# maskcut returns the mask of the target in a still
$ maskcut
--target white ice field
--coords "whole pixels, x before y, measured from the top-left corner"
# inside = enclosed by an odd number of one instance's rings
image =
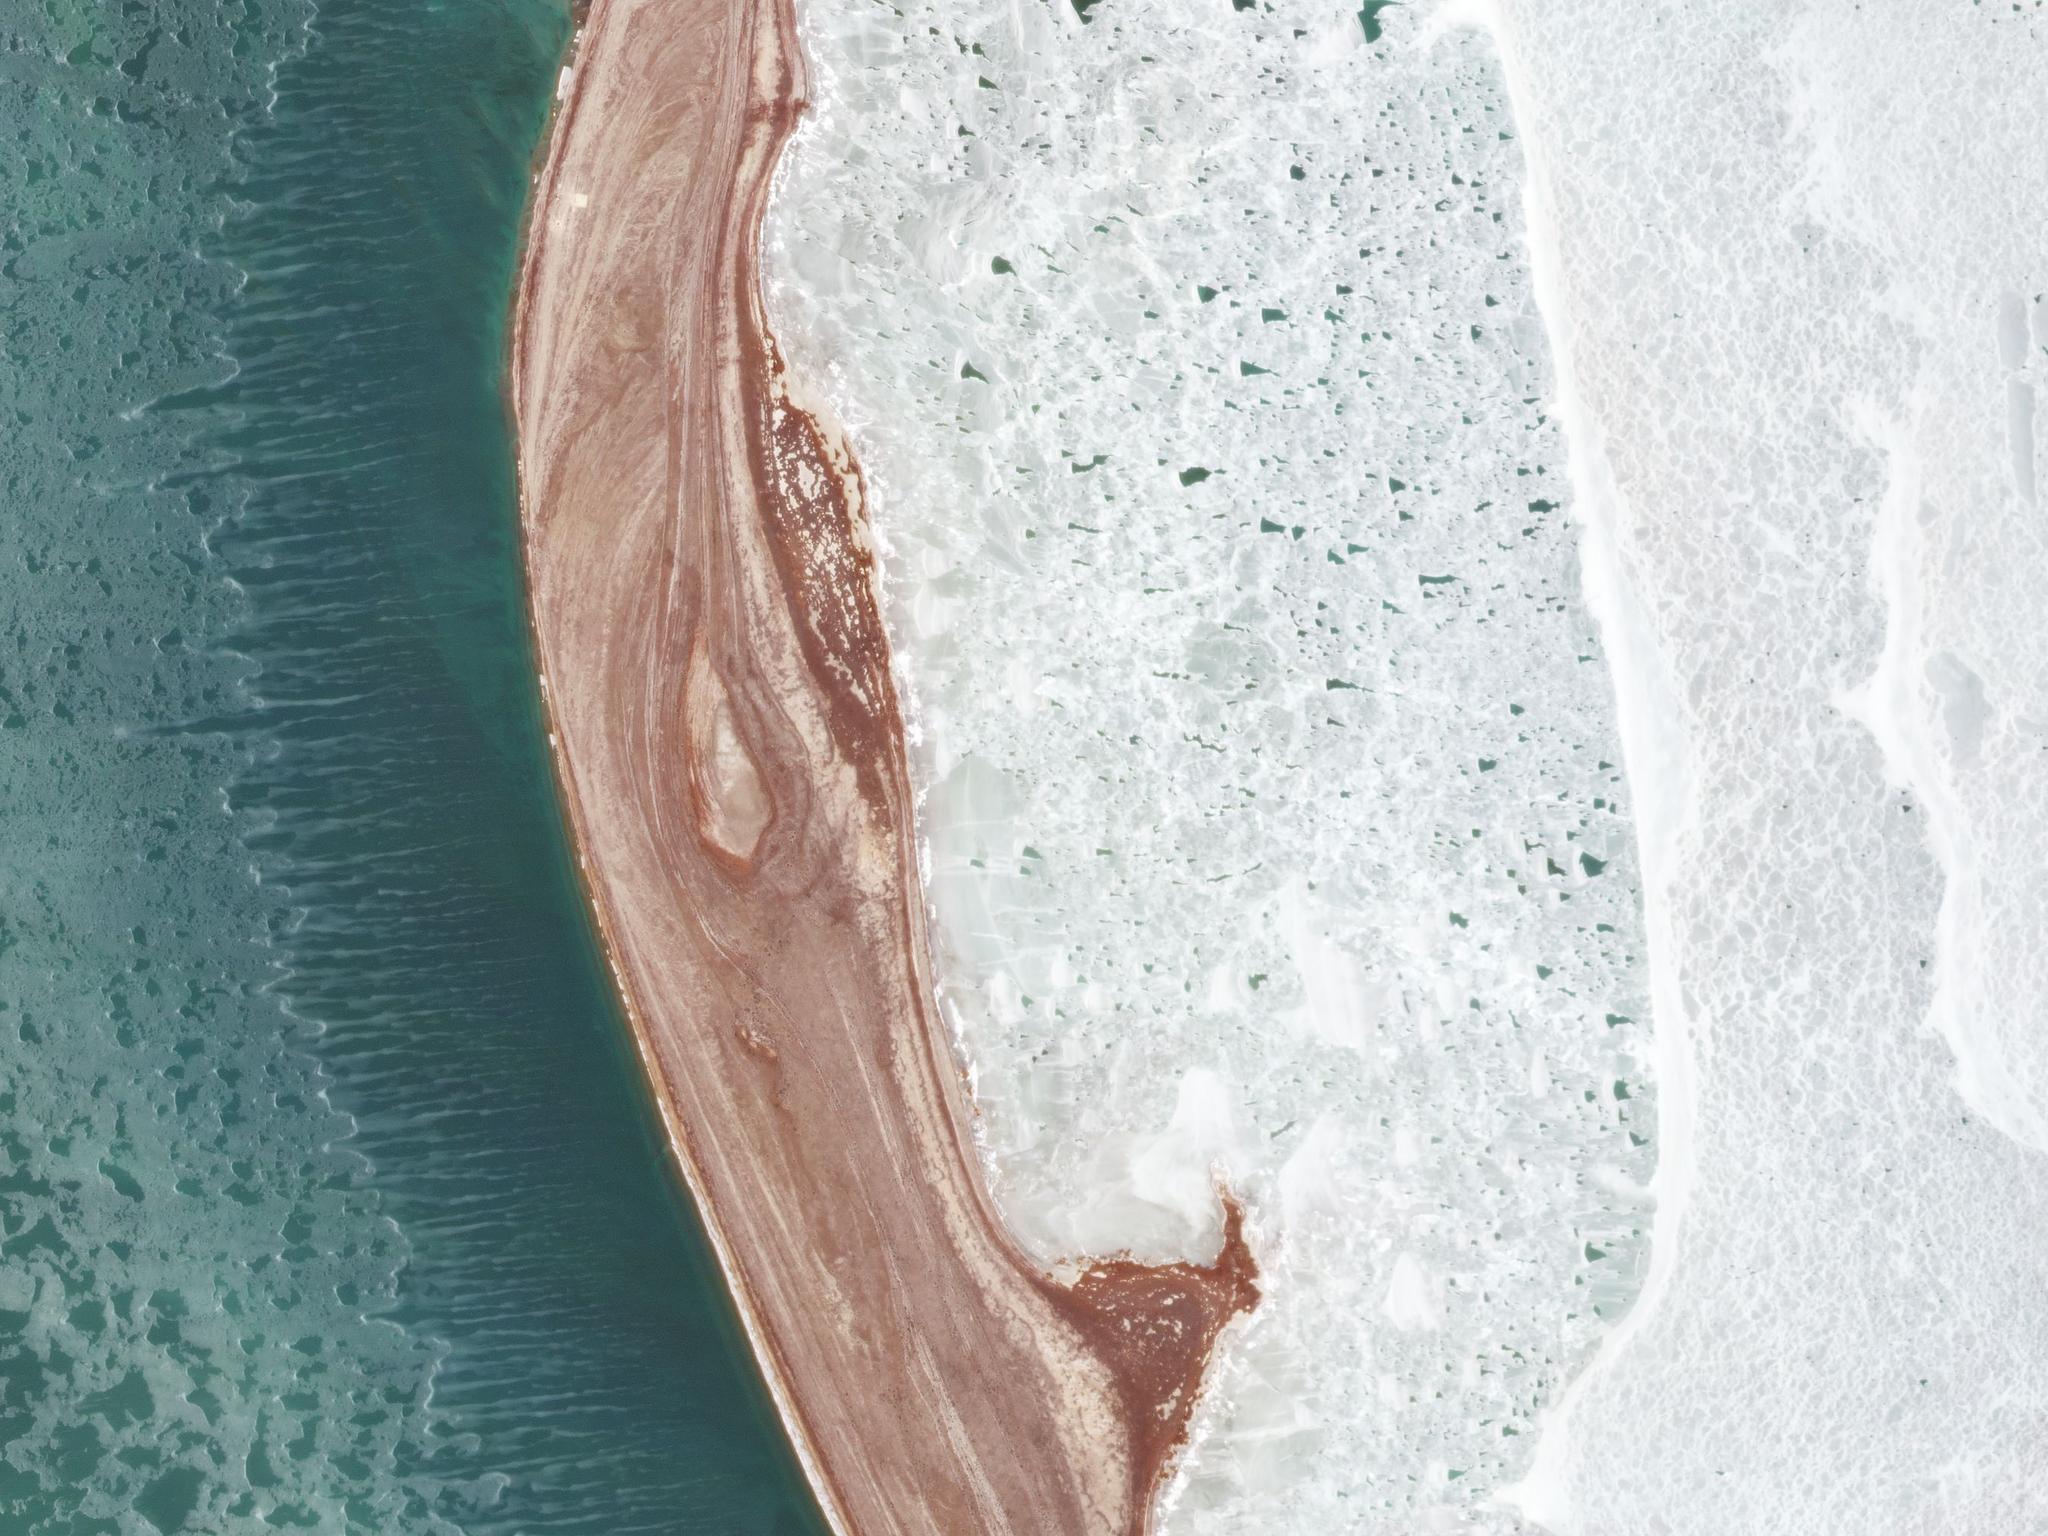
[[[1509,0],[1439,9],[1338,0],[1092,0],[805,0],[817,108],[786,163],[769,231],[771,304],[786,351],[844,418],[869,474],[900,681],[912,707],[941,981],[976,1083],[993,1188],[1024,1241],[1042,1256],[1213,1252],[1219,1176],[1247,1200],[1268,1301],[1226,1344],[1219,1378],[1161,1528],[1170,1535],[1559,1531],[1621,1536],[2048,1532],[2048,538],[2035,488],[2048,324],[2048,33],[2034,1]]]

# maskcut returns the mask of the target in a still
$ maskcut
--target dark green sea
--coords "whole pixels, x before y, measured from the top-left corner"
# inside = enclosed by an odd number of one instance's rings
[[[501,391],[504,330],[523,196],[570,23],[561,0],[29,0],[0,4],[0,1533],[321,1531],[812,1533],[817,1527],[666,1157],[592,940],[552,793],[521,606],[511,445]]]

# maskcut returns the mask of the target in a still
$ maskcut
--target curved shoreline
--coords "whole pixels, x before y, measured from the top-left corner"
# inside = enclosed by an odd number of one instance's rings
[[[1039,1271],[1008,1237],[982,1182],[960,1070],[933,999],[900,718],[872,582],[861,475],[845,445],[792,395],[761,306],[757,242],[776,164],[809,91],[790,0],[597,0],[586,21],[534,192],[514,317],[511,367],[529,603],[556,776],[601,937],[670,1139],[772,1396],[827,1519],[837,1531],[1142,1532],[1181,1440],[1218,1333],[1259,1295],[1239,1211],[1227,1202],[1225,1250],[1211,1266],[1095,1263],[1066,1285]]]

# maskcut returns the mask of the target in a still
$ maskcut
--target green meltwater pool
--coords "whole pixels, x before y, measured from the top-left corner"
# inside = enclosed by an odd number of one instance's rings
[[[819,1529],[665,1153],[584,914],[550,783],[521,603],[511,443],[501,392],[504,328],[524,193],[570,23],[564,5],[530,0],[20,0],[0,18],[0,1068],[0,1533],[319,1531],[809,1533]]]

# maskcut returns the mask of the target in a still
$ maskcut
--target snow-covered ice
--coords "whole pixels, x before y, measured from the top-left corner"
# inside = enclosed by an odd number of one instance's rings
[[[1205,1253],[1217,1240],[1216,1175],[1247,1198],[1269,1303],[1231,1338],[1167,1532],[2013,1533],[2048,1528],[2043,1344],[2030,1319],[2044,1290],[2048,798],[2034,792],[2048,732],[2036,393],[2048,344],[2044,36],[2033,7],[1478,0],[1438,9],[1318,0],[812,0],[803,7],[818,104],[786,164],[768,234],[771,309],[792,361],[843,414],[869,476],[900,681],[911,706],[941,983],[977,1088],[994,1190],[1039,1255]]]

